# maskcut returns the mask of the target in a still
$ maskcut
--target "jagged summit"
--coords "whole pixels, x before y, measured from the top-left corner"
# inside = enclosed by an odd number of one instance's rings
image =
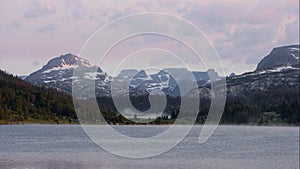
[[[56,67],[68,68],[69,67],[73,65],[78,65],[86,67],[87,67],[95,66],[88,61],[70,53],[63,55],[50,60],[42,69],[50,69]]]

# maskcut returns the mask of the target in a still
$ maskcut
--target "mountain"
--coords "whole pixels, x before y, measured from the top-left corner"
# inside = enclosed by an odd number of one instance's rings
[[[259,71],[273,69],[277,67],[289,67],[287,66],[294,67],[299,67],[299,45],[289,45],[291,46],[286,46],[274,48],[269,55],[268,55],[261,60],[258,65],[256,69],[256,71]]]
[[[293,124],[300,125],[300,109],[299,90],[300,86],[299,77],[300,72],[299,65],[299,45],[292,45],[290,46],[284,46],[273,49],[271,53],[260,61],[255,71],[246,73],[239,75],[230,76],[226,78],[227,84],[227,97],[225,109],[223,115],[222,121],[228,123],[242,123],[247,124],[251,123],[256,124]]]
[[[72,54],[65,54],[67,55],[62,55],[51,60],[44,66],[39,70],[35,72],[30,74],[29,76],[25,78],[25,81],[29,82],[36,85],[44,86],[49,87],[53,87],[61,90],[71,95],[72,91],[72,80],[75,80],[79,77],[73,76],[74,69],[79,67],[88,69],[93,70],[97,70],[97,72],[93,72],[91,73],[87,72],[83,78],[90,79],[96,79],[96,86],[98,87],[100,95],[101,93],[105,94],[109,87],[107,84],[108,81],[110,81],[110,77],[99,68],[92,64],[88,61],[84,59],[78,57]]]

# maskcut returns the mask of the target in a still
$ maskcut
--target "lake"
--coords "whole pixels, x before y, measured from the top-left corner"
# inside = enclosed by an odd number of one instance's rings
[[[274,127],[242,126],[220,126],[209,140],[202,145],[197,142],[201,126],[195,126],[184,140],[174,148],[167,152],[158,156],[142,159],[135,159],[125,158],[110,154],[92,142],[84,132],[80,125],[0,125],[0,169],[43,169],[47,168],[52,169],[93,169],[97,168],[110,169],[167,169],[171,168],[184,169],[282,169],[299,169],[299,127]],[[165,130],[169,126],[115,126],[117,130],[126,135],[137,137],[145,137],[154,135]]]

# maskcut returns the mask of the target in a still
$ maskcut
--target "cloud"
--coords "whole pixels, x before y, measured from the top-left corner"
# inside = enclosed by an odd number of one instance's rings
[[[299,17],[297,20],[286,25],[285,32],[286,32],[284,38],[283,36],[283,41],[286,43],[299,43]]]
[[[29,58],[34,57],[36,58],[27,61],[27,65],[31,66],[32,60],[38,60],[41,64],[43,60],[37,58],[45,54],[45,50],[51,56],[59,55],[66,50],[74,52],[79,50],[87,39],[91,35],[100,27],[114,19],[130,14],[138,12],[164,12],[182,17],[193,23],[195,25],[208,36],[215,46],[218,52],[225,63],[229,72],[235,71],[237,73],[243,72],[248,69],[256,67],[257,62],[269,52],[272,48],[288,44],[299,43],[299,0],[282,0],[274,2],[273,0],[211,0],[207,1],[203,0],[176,0],[172,1],[156,0],[150,1],[146,0],[106,1],[95,1],[73,0],[56,1],[44,0],[30,0],[26,1],[2,1],[0,7],[2,24],[0,22],[0,49],[7,49],[16,56],[24,56],[25,52]],[[177,52],[179,48],[175,45],[151,38],[147,38],[140,41],[134,41],[128,45],[133,48],[145,44],[157,45]],[[29,50],[37,46],[36,51]],[[27,68],[28,73],[31,68]]]
[[[81,0],[65,0],[64,3],[65,10],[71,10],[69,11],[70,15],[73,19],[80,20],[84,19],[84,17],[86,13],[86,9],[85,9]]]
[[[263,43],[270,43],[272,40],[273,35],[274,37],[274,33],[272,29],[272,26],[260,26],[244,24],[241,24],[236,30],[235,32],[229,39],[235,43],[237,47],[247,47],[250,45],[255,45]]]
[[[47,24],[47,25],[37,28],[37,31],[41,33],[50,33],[55,31],[56,27],[54,24]]]
[[[38,67],[40,64],[38,61],[34,60],[31,65],[34,67]]]
[[[50,14],[54,14],[56,11],[56,9],[54,5],[48,2],[43,1],[31,0],[27,5],[27,9],[25,13],[25,17],[30,18],[36,18],[45,16]]]
[[[296,37],[300,37],[296,35],[298,34],[298,35],[300,34],[295,32],[299,32],[299,22],[299,18],[295,16],[293,17],[288,17],[286,16],[278,25],[277,29],[274,31],[276,31],[276,35],[275,35],[273,40],[272,41],[273,44],[275,44],[281,41],[282,42],[286,42],[284,41],[289,40],[285,38],[288,37],[290,38],[288,39],[296,39],[290,36],[291,35]],[[298,31],[295,30],[297,30],[298,28]]]
[[[20,23],[14,20],[15,21],[11,21],[8,26],[8,28],[13,29],[19,29],[20,27]]]

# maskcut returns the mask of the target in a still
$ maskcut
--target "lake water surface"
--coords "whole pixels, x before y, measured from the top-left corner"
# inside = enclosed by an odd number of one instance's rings
[[[161,155],[154,157],[142,159],[133,159],[125,158],[110,154],[93,143],[84,132],[80,125],[2,125],[0,128],[0,169],[63,169],[94,169],[98,168],[103,169],[173,169],[259,169],[299,169],[299,127],[267,127],[245,126],[220,126],[209,140],[204,145],[197,142],[201,126],[195,126],[186,138],[179,144],[169,151]],[[145,137],[157,134],[165,130],[169,126],[116,126],[117,130],[126,135],[136,137]]]

